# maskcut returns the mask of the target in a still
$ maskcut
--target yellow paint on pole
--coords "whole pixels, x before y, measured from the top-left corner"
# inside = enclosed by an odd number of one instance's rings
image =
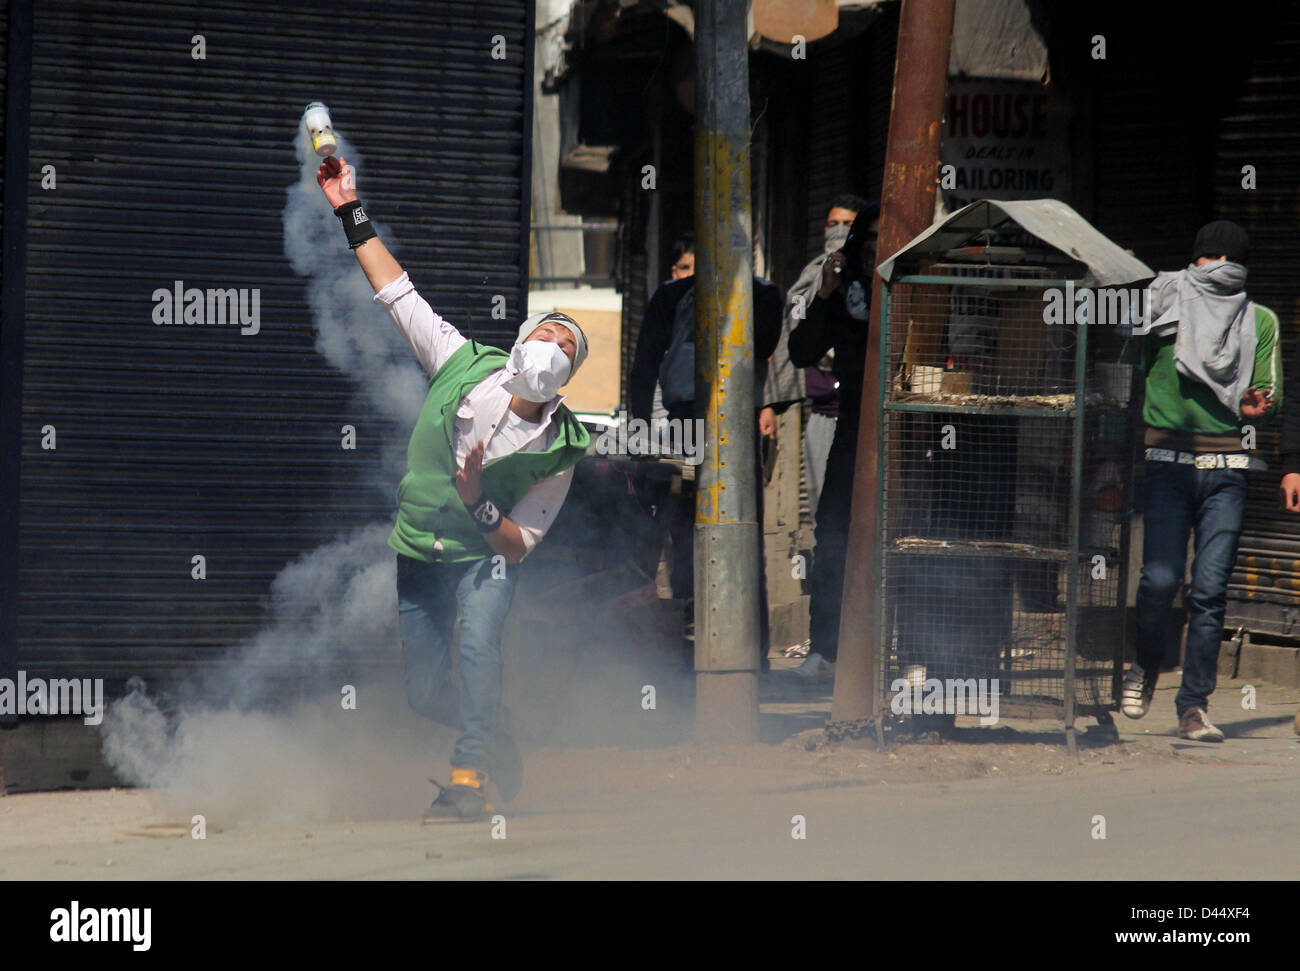
[[[695,578],[696,608],[695,662],[697,678],[695,731],[697,741],[745,744],[757,740],[760,629],[758,579],[762,537],[755,512],[758,503],[751,324],[752,237],[750,213],[749,152],[751,125],[748,76],[749,46],[748,5],[725,0],[699,0],[695,5],[695,220],[696,401],[705,418],[705,449],[696,473]]]
[[[725,503],[725,485],[718,473],[729,467],[725,456],[734,442],[729,418],[740,417],[729,403],[736,379],[752,380],[751,268],[748,260],[749,239],[735,240],[732,235],[697,232],[697,261],[706,260],[715,270],[713,281],[705,281],[697,274],[696,297],[700,326],[696,346],[697,361],[706,377],[708,391],[705,398],[707,426],[715,432],[706,438],[702,466],[697,472],[697,522],[710,525],[751,521]],[[707,226],[717,213],[732,214],[749,198],[749,146],[741,139],[718,131],[701,131],[697,132],[696,184],[704,188],[702,220]],[[739,199],[734,198],[736,186],[741,186]],[[742,362],[749,366],[736,368]]]

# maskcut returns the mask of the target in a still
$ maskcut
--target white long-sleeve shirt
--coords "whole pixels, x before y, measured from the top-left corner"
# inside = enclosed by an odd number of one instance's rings
[[[545,404],[539,422],[524,421],[508,408],[513,395],[501,386],[510,376],[504,368],[491,374],[472,388],[459,402],[455,424],[455,444],[457,464],[462,467],[470,450],[481,440],[485,443],[484,464],[518,451],[545,451],[560,431],[551,419],[564,398],[559,394]],[[386,308],[388,315],[430,377],[468,340],[429,306],[404,273],[375,294],[374,300]],[[527,555],[549,530],[565,499],[572,480],[572,467],[536,482],[509,512],[509,518],[520,528]]]

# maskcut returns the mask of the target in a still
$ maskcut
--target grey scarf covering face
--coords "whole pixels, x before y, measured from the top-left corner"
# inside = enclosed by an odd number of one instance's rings
[[[798,296],[803,298],[802,306],[806,308],[820,288],[823,266],[829,256],[841,249],[849,233],[849,226],[837,225],[824,231],[824,244],[823,253],[809,262],[804,268],[796,282],[789,290],[787,296],[787,307],[794,304]]]
[[[1244,289],[1247,273],[1245,266],[1229,261],[1216,261],[1199,266],[1189,265],[1184,271],[1160,273],[1147,289],[1146,323],[1134,333],[1150,332],[1162,337],[1176,328],[1175,363],[1179,373],[1203,383],[1212,389],[1220,402],[1239,418],[1241,397],[1252,383],[1257,336],[1253,321],[1253,307]]]
[[[788,348],[789,335],[800,323],[821,285],[823,266],[829,255],[841,249],[849,233],[849,226],[839,225],[825,230],[823,252],[809,262],[787,294],[781,337],[771,359],[763,394],[763,405],[786,404],[802,400],[806,395],[804,370],[795,368],[789,359]],[[816,366],[824,371],[830,371],[833,363],[833,348],[823,358]],[[801,308],[800,316],[796,319],[793,312],[796,307]]]
[[[850,226],[838,224],[836,226],[824,229],[824,254],[830,254],[842,248],[849,235]]]

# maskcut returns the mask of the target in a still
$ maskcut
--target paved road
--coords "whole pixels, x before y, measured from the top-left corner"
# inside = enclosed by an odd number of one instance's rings
[[[1277,747],[1253,764],[1218,762],[1201,757],[1157,766],[1130,766],[1099,774],[978,779],[940,784],[858,784],[827,788],[803,787],[661,799],[639,807],[587,812],[552,806],[509,816],[503,839],[494,839],[491,824],[422,826],[406,821],[273,826],[208,834],[206,841],[191,840],[183,827],[124,825],[113,835],[9,847],[0,854],[0,878],[136,879],[721,878],[980,879],[1293,879],[1300,868],[1295,809],[1300,803],[1300,775]],[[10,797],[14,824],[26,811],[22,804],[85,795],[68,793]],[[804,817],[806,839],[792,838],[795,815]],[[1097,815],[1105,817],[1105,839],[1093,839]],[[103,800],[129,800],[138,793],[97,794]]]
[[[710,786],[723,772],[701,771],[686,788],[647,783],[641,792],[600,801],[602,768],[594,760],[568,790],[554,787],[508,815],[502,840],[490,824],[423,826],[409,819],[261,825],[209,832],[207,840],[191,840],[186,815],[161,810],[154,795],[139,791],[41,793],[0,798],[0,878],[109,879],[749,878],[950,879],[1294,879],[1300,868],[1296,807],[1300,805],[1300,742],[1290,729],[1295,700],[1278,694],[1255,711],[1232,715],[1224,705],[1217,719],[1234,736],[1221,746],[1183,742],[1168,734],[1173,717],[1121,723],[1124,746],[1141,757],[1099,761],[1055,775],[1042,770],[986,771],[990,750],[1014,755],[1012,747],[942,745],[941,755],[982,760],[980,777],[902,781],[874,768],[890,755],[837,753],[862,768],[858,776],[814,775],[815,753],[761,746],[748,751],[747,775],[727,775],[726,792]],[[651,750],[636,756],[651,770],[682,780],[678,763]],[[627,771],[634,754],[605,749],[606,768]],[[1163,685],[1156,704],[1172,706],[1172,684]],[[901,758],[921,760],[924,746],[909,746]],[[800,815],[806,839],[792,838]],[[786,760],[779,769],[766,767],[778,754]]]

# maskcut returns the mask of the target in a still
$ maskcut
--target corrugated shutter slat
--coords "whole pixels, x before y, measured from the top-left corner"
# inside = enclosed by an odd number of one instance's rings
[[[270,581],[285,563],[345,530],[392,515],[396,480],[380,488],[380,442],[403,442],[409,432],[359,400],[354,379],[333,370],[316,350],[305,279],[295,275],[284,255],[281,212],[298,171],[292,146],[301,110],[309,100],[326,100],[336,124],[364,155],[359,191],[422,294],[446,319],[491,343],[512,341],[528,282],[520,275],[525,183],[529,6],[524,0],[359,3],[81,2],[54,0],[35,7],[24,378],[19,635],[19,661],[28,669],[114,674],[199,662],[257,629]],[[157,327],[151,322],[152,292],[179,279],[187,286],[261,289],[261,333],[246,336],[229,327]],[[372,326],[400,352],[406,347],[377,306]],[[342,424],[358,427],[357,451],[338,447]],[[208,580],[190,579],[190,556],[207,556]],[[43,164],[57,167],[57,190],[40,189]],[[42,450],[41,427],[57,427],[58,449]],[[191,58],[192,35],[205,35],[206,60]],[[495,293],[506,298],[505,319],[490,315]],[[506,58],[490,57],[497,34],[506,38]],[[320,245],[346,247],[341,232]]]

